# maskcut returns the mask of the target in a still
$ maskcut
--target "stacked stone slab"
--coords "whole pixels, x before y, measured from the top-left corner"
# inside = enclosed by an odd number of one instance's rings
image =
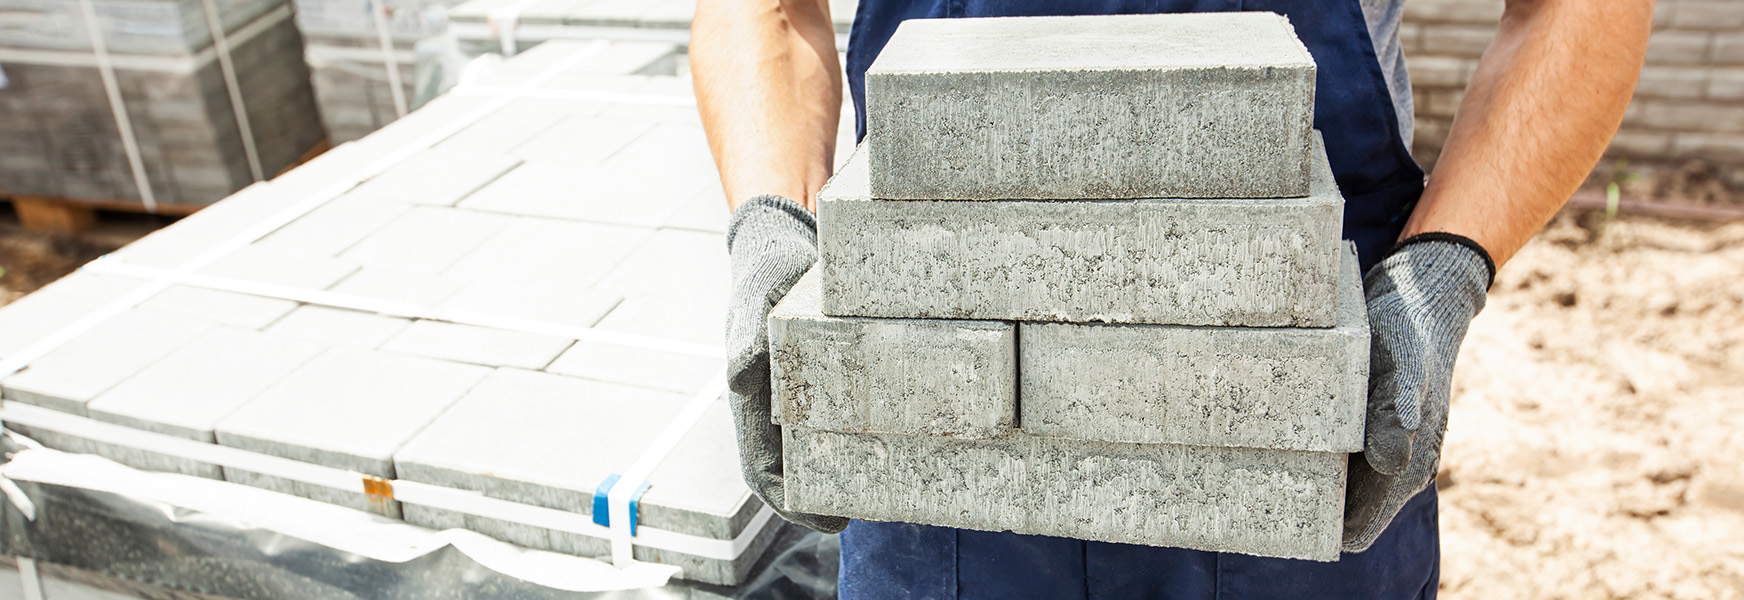
[[[127,157],[127,150],[103,84],[80,3],[60,0],[0,0],[0,9],[10,21],[0,37],[0,67],[7,83],[0,90],[0,193],[122,203],[142,200]],[[201,0],[99,0],[94,3],[98,32],[103,38],[156,203],[205,206],[255,181]],[[267,178],[294,163],[323,138],[302,58],[302,45],[286,0],[221,0],[216,3],[263,172]]]
[[[448,18],[447,9],[459,4],[459,0],[296,0],[298,27],[306,38],[306,57],[323,124],[331,141],[336,144],[361,138],[402,116],[395,102],[389,68],[396,69],[407,111],[417,107],[416,47],[420,42],[446,33]],[[373,11],[385,7],[386,12],[379,24]],[[382,35],[389,39],[389,50],[382,49]]]
[[[1360,450],[1367,384],[1368,330],[1355,251],[1339,239],[1343,202],[1312,120],[1315,65],[1285,19],[1270,13],[920,20],[902,24],[867,75],[867,141],[817,196],[821,261],[774,309],[769,320],[776,423],[783,426],[788,509],[811,513],[1318,560],[1336,560],[1341,537],[1347,454]]]
[[[509,59],[478,83],[485,88],[531,85],[532,97],[499,102],[480,95],[447,94],[357,142],[343,144],[275,179],[248,188],[119,250],[103,261],[0,308],[0,358],[22,355],[89,318],[101,320],[0,380],[7,428],[60,450],[96,454],[134,467],[223,480],[376,512],[428,528],[464,528],[525,547],[588,557],[610,554],[606,539],[551,525],[490,518],[402,495],[385,504],[358,488],[338,489],[114,441],[93,429],[131,429],[368,475],[471,492],[486,498],[592,517],[602,482],[650,457],[649,487],[638,503],[634,558],[682,567],[681,579],[734,586],[755,577],[765,551],[787,528],[749,491],[739,473],[727,400],[715,394],[726,362],[719,356],[730,281],[724,247],[726,206],[685,78],[622,74],[672,50],[670,43],[558,41]],[[174,285],[132,305],[129,299],[166,273],[138,269],[197,269],[203,284]],[[382,314],[353,303],[441,313],[470,323]],[[17,409],[62,412],[56,421],[28,423]],[[600,97],[599,103],[540,97],[558,91]],[[292,219],[267,234],[261,223]],[[670,433],[677,441],[667,450],[656,442]]]

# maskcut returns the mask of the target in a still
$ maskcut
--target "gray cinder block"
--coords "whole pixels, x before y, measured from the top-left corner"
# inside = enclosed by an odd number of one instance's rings
[[[840,433],[789,425],[783,428],[787,504],[791,510],[881,521],[913,522],[977,529],[1326,561],[1337,559],[1341,537],[1347,454],[1207,447],[1166,444],[1116,444],[1017,434],[989,440],[961,440],[941,437]]]
[[[1295,197],[1309,193],[1310,142],[1317,67],[1286,19],[1274,13],[1242,13],[908,20],[900,26],[866,74],[867,139],[872,143],[873,194],[889,199],[1102,199],[1170,197],[1243,198]]]
[[[1369,333],[1360,275],[1353,248],[1344,250],[1335,328],[1272,328],[1020,323],[1021,421],[1026,432],[1036,435],[1116,442],[1185,444],[1334,452],[1361,451],[1368,383]]]
[[[1332,327],[1338,262],[1343,202],[1319,142],[1315,142],[1312,194],[1295,199],[1178,199],[972,202],[875,200],[868,190],[867,149],[863,146],[819,194],[819,228],[824,314],[843,316],[1244,326]]]
[[[995,437],[1011,432],[1017,417],[1017,325],[1008,322],[992,321],[852,318],[828,317],[819,311],[821,291],[816,267],[803,277],[769,315],[769,330],[775,422],[834,431],[892,433],[977,438]]]

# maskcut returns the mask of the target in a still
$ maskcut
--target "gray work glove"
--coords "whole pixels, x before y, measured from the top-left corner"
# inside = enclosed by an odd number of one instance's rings
[[[817,259],[816,228],[814,216],[801,205],[780,196],[762,195],[744,202],[733,212],[726,237],[732,268],[732,289],[727,312],[726,341],[730,398],[743,474],[747,485],[761,500],[786,520],[823,533],[837,533],[846,527],[848,521],[844,518],[790,512],[785,509],[781,429],[772,423],[769,346],[767,335],[767,316],[774,306]]]
[[[1364,453],[1351,459],[1345,511],[1343,550],[1358,553],[1370,547],[1407,501],[1430,485],[1437,472],[1441,446],[1447,422],[1454,362],[1470,323],[1484,305],[1486,292],[1495,277],[1495,265],[1483,248],[1469,238],[1445,233],[1428,233],[1405,239],[1363,278],[1371,332],[1370,392],[1368,401]]]

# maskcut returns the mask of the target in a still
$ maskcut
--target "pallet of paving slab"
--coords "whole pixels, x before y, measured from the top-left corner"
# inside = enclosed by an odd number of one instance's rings
[[[168,286],[31,360],[0,386],[9,406],[28,405],[104,425],[379,477],[410,488],[439,487],[474,497],[592,520],[598,487],[613,473],[629,478],[643,455],[650,487],[638,502],[635,558],[685,566],[685,579],[726,584],[741,581],[781,522],[751,494],[740,476],[726,402],[704,390],[725,365],[719,350],[728,271],[720,247],[725,214],[710,156],[694,111],[673,100],[684,79],[609,74],[579,57],[648,56],[647,45],[556,43],[511,61],[480,84],[487,93],[547,74],[559,98],[450,94],[356,142],[341,145],[280,177],[254,185],[111,254],[109,258],[0,309],[0,367],[38,341],[148,286]],[[361,488],[325,488],[287,475],[150,452],[73,432],[8,420],[53,447],[98,454],[132,466],[214,478],[391,514],[430,528],[459,526],[528,547],[595,557],[613,546],[600,535],[492,513],[473,514],[409,492],[378,504]],[[243,229],[262,236],[194,269],[197,278],[160,279],[226,245]],[[642,200],[633,210],[622,202],[627,189]],[[291,205],[309,212],[282,216]],[[652,453],[659,438],[673,443]]]
[[[100,211],[139,213],[146,212],[143,205],[135,201],[99,201],[28,195],[7,195],[0,192],[0,199],[10,202],[22,227],[32,231],[64,233],[79,233],[90,229],[96,224]],[[172,216],[186,216],[199,210],[203,206],[178,204],[161,204],[151,213]]]
[[[181,54],[111,53],[116,85],[135,140],[131,147],[124,137],[94,55],[88,50],[34,48],[30,39],[0,41],[0,67],[6,70],[11,83],[0,91],[0,179],[10,193],[21,195],[144,202],[130,156],[135,153],[157,204],[208,204],[252,182],[254,177],[217,52],[209,44]],[[281,1],[262,14],[235,27],[228,35],[237,84],[264,177],[279,171],[323,138],[301,56],[301,40],[290,20],[290,7]]]
[[[77,233],[91,229],[104,212],[159,214],[174,217],[184,217],[203,209],[205,205],[170,203],[160,203],[150,210],[138,200],[106,200],[35,195],[13,194],[0,190],[0,200],[10,202],[22,226],[27,230],[64,233]],[[283,174],[317,157],[332,147],[323,140],[310,148],[277,174]]]

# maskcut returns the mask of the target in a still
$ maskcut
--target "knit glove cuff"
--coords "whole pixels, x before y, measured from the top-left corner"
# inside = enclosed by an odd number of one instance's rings
[[[795,201],[773,195],[760,195],[745,201],[731,215],[726,239],[731,262],[732,292],[726,323],[729,386],[736,393],[748,395],[762,391],[768,383],[768,344],[765,320],[773,307],[816,260],[817,253],[815,217]]]

